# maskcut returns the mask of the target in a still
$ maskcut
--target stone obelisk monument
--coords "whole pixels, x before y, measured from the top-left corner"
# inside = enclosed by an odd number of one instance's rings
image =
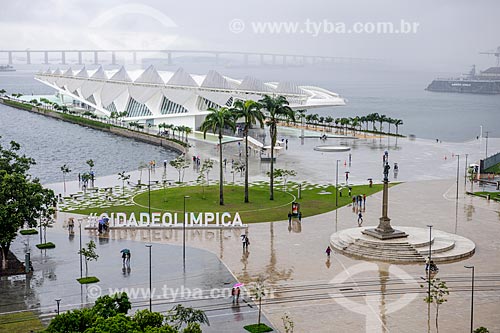
[[[389,182],[388,178],[390,167],[387,162],[384,167],[383,195],[382,210],[382,215],[379,219],[379,224],[376,228],[368,229],[363,230],[362,233],[382,240],[400,238],[406,237],[409,235],[404,232],[399,230],[393,229],[390,223],[390,219],[388,216],[388,186]]]

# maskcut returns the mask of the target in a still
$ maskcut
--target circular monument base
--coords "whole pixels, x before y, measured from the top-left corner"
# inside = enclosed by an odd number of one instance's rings
[[[321,146],[317,146],[313,149],[316,151],[325,152],[343,152],[350,151],[351,149],[350,147],[340,146],[323,145]]]
[[[417,263],[423,263],[429,254],[429,233],[428,229],[411,227],[393,227],[409,235],[405,238],[387,239],[379,239],[362,233],[365,229],[369,229],[374,227],[360,227],[356,228],[346,229],[332,234],[330,241],[331,246],[335,251],[354,258],[406,264]],[[473,255],[475,250],[475,243],[464,237],[433,229],[431,243],[431,257],[434,262],[441,263],[463,260]]]

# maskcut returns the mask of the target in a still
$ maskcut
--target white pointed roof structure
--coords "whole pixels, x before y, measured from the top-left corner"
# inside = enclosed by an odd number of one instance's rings
[[[103,70],[102,66],[99,66],[98,68],[91,77],[93,79],[107,80],[108,78],[104,70]]]
[[[271,92],[272,90],[262,82],[262,81],[250,76],[246,76],[242,81],[239,86],[238,90],[253,91],[258,91]]]
[[[289,82],[280,82],[277,86],[275,92],[278,93],[282,93],[299,94],[304,93],[296,84]]]
[[[100,93],[101,102],[103,107],[107,107],[116,99],[121,95],[127,91],[128,91],[129,85],[116,82],[132,82],[125,68],[122,66],[104,85]]]
[[[196,87],[198,86],[193,78],[186,72],[185,72],[183,68],[178,68],[177,70],[167,83],[167,85],[181,86]]]
[[[204,80],[201,85],[201,87],[211,88],[222,89],[229,89],[230,87],[229,83],[226,80],[223,76],[216,71],[214,70],[210,70],[207,74]]]
[[[138,102],[144,104],[155,95],[161,93],[161,87],[156,87],[137,85],[131,85],[128,90],[131,97],[133,98]],[[163,85],[164,83],[162,79],[154,67],[155,66],[150,65],[133,83],[141,83],[159,85]]]
[[[132,81],[127,72],[124,66],[122,66],[109,80],[113,81],[117,81],[132,82]]]
[[[70,81],[70,80],[73,76],[73,72],[70,66],[55,82],[59,86],[65,86],[65,88]]]
[[[89,76],[87,71],[85,67],[85,65],[75,76],[75,77],[82,78],[88,78]]]

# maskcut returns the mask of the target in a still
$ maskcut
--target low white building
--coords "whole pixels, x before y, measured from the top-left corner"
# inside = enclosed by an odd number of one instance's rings
[[[127,115],[123,120],[155,125],[163,123],[187,126],[197,130],[211,107],[232,106],[235,100],[259,100],[265,95],[282,95],[286,97],[292,109],[307,109],[345,105],[345,100],[336,93],[318,87],[308,86],[298,86],[289,82],[264,82],[248,76],[241,80],[225,77],[215,71],[210,71],[205,75],[190,74],[179,68],[176,72],[158,71],[152,66],[144,70],[127,70],[123,67],[118,70],[105,71],[102,67],[91,71],[84,68],[75,72],[71,68],[63,72],[58,69],[37,74],[35,79],[55,89],[60,93],[69,97],[75,102],[99,115],[109,116],[114,111],[121,112],[126,111]]]

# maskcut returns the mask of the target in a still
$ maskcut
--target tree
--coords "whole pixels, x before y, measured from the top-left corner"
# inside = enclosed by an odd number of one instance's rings
[[[7,91],[4,89],[0,89],[0,95],[2,95],[2,96],[6,94]]]
[[[177,170],[179,178],[178,179],[178,183],[181,183],[183,180],[183,176],[182,179],[181,181],[181,174],[183,175],[183,173],[184,169],[188,168],[190,164],[190,161],[185,158],[186,157],[181,155],[179,156],[173,160],[172,160],[168,163]]]
[[[270,131],[271,143],[270,181],[270,200],[274,200],[274,148],[276,143],[277,137],[277,125],[279,116],[283,116],[290,119],[295,122],[294,114],[292,110],[289,106],[289,103],[284,96],[272,97],[268,95],[265,95],[264,98],[259,101],[269,114],[266,123],[269,127]]]
[[[287,181],[290,176],[296,176],[296,171],[293,170],[281,169],[278,168],[274,170],[274,177],[275,179],[279,179],[282,178],[283,180],[283,189],[286,193],[286,187]],[[269,172],[267,174],[269,177]]]
[[[95,251],[96,249],[96,245],[94,241],[90,239],[90,242],[86,244],[86,248],[83,248],[77,252],[85,257],[85,259],[86,277],[88,277],[88,262],[93,261],[91,260],[96,260],[100,257],[99,256]]]
[[[383,131],[383,123],[388,121],[386,120],[388,119],[386,115],[381,115],[378,117],[378,121],[380,125],[380,128],[379,129],[382,134]]]
[[[204,121],[201,125],[200,129],[203,133],[205,139],[207,131],[210,131],[215,134],[218,133],[219,145],[219,164],[220,168],[219,181],[219,197],[220,199],[219,204],[224,206],[223,185],[223,149],[222,145],[223,133],[224,128],[229,127],[233,131],[235,130],[236,126],[233,115],[229,109],[225,107],[218,108],[220,109],[209,108],[208,111],[210,112],[206,117]]]
[[[294,327],[295,326],[293,321],[290,315],[290,313],[286,312],[285,312],[283,316],[281,318],[283,322],[284,330],[285,328],[285,333],[293,333]]]
[[[167,322],[171,323],[171,326],[178,330],[184,325],[194,324],[196,323],[201,324],[205,324],[210,326],[209,320],[204,311],[182,306],[180,303],[168,311],[165,317]]]
[[[185,132],[185,138],[186,140],[184,141],[188,142],[188,135],[192,133],[193,131],[191,127],[187,127],[187,125],[184,130]]]
[[[125,174],[125,171],[123,171],[119,173],[118,172],[119,180],[123,181],[122,182],[122,195],[124,195],[124,188],[125,180],[126,182],[129,178],[130,180],[130,175]]]
[[[258,122],[261,128],[263,128],[264,122],[263,124],[264,116],[261,110],[262,106],[258,103],[252,100],[243,101],[238,99],[234,104],[232,111],[234,112],[236,118],[244,118],[244,125],[243,134],[245,138],[245,168],[244,203],[249,203],[248,176],[248,136],[250,127]]]
[[[430,295],[428,294],[424,299],[425,302],[429,304],[435,304],[436,309],[436,313],[435,320],[436,331],[439,332],[438,322],[439,312],[439,306],[447,301],[446,296],[450,294],[445,282],[438,278],[431,278],[430,283]],[[420,287],[423,288],[428,288],[427,284],[425,285],[421,284]]]
[[[7,269],[7,257],[10,249],[10,245],[17,235],[18,230],[24,226],[33,227],[37,225],[37,219],[41,217],[46,206],[55,206],[56,199],[53,191],[42,187],[37,178],[32,179],[28,172],[31,166],[35,164],[34,160],[23,155],[19,155],[20,145],[14,141],[10,141],[10,147],[6,149],[0,144],[0,246],[2,253],[2,269]]]
[[[258,321],[258,327],[260,327],[261,323],[262,298],[263,299],[266,295],[266,288],[264,284],[263,280],[259,279],[256,283],[256,284],[251,290],[252,296],[257,300],[259,304]]]
[[[205,159],[201,167],[198,178],[197,177],[197,182],[201,184],[203,192],[203,199],[205,199],[205,185],[206,183],[208,187],[209,185],[209,173],[210,171],[213,167],[213,160],[209,159],[206,160]]]
[[[45,332],[50,333],[77,332],[128,332],[131,330],[126,330],[116,331],[117,328],[124,328],[123,322],[128,321],[125,316],[131,308],[131,304],[126,293],[119,293],[112,295],[107,295],[99,297],[95,302],[94,307],[73,310],[62,313],[56,316],[50,323]],[[102,327],[107,319],[114,318],[118,316],[121,318],[113,319],[115,331]],[[128,323],[125,327],[129,327]]]
[[[55,211],[56,211],[54,207],[50,202],[46,202],[42,207],[40,213],[40,226],[43,227],[43,234],[44,238],[43,243],[47,244],[47,240],[46,236],[47,232],[47,228],[54,224],[54,217]]]
[[[68,164],[64,164],[60,169],[63,174],[64,192],[65,194],[66,192],[66,187],[65,178],[66,174],[71,172],[71,171],[67,165]]]
[[[396,135],[398,135],[398,132],[399,126],[403,125],[403,120],[399,119],[394,119],[394,123],[393,124],[395,125],[396,129]]]
[[[90,172],[92,172],[92,170],[95,165],[94,161],[91,159],[90,159],[86,161],[86,163],[89,167],[90,168]]]

